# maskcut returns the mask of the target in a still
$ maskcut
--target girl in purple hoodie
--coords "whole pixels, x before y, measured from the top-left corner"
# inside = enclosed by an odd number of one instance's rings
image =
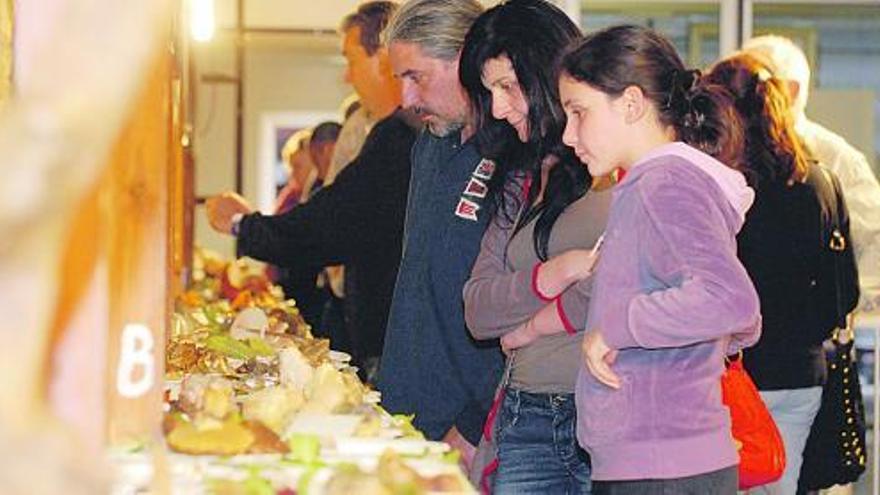
[[[596,32],[568,50],[561,63],[560,96],[568,119],[563,138],[595,177],[605,175],[619,166],[627,172],[623,181],[615,187],[602,252],[597,265],[583,346],[585,365],[580,372],[576,389],[578,442],[590,452],[595,494],[677,493],[734,494],[737,488],[737,451],[731,436],[729,411],[722,403],[720,382],[725,356],[757,342],[760,332],[759,300],[746,271],[736,257],[736,235],[755,196],[735,166],[742,147],[742,131],[728,93],[701,80],[698,72],[686,70],[670,42],[648,28],[622,25]]]

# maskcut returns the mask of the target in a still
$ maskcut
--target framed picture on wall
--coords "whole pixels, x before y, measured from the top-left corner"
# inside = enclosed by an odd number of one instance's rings
[[[288,139],[300,130],[309,128],[325,121],[340,121],[340,116],[333,112],[319,111],[292,111],[290,112],[265,112],[260,117],[260,123],[259,160],[256,179],[257,183],[256,202],[257,209],[265,213],[272,213],[279,181],[286,175],[286,168],[282,158],[282,150]]]

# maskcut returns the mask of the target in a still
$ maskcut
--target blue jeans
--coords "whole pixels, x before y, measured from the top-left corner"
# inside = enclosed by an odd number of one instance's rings
[[[544,494],[562,495],[591,493],[589,456],[578,444],[575,434],[576,412],[573,394],[536,394],[508,389],[497,417],[496,432],[499,465],[494,484],[494,493],[499,495],[516,494]]]
[[[785,448],[786,460],[785,470],[781,479],[776,482],[750,489],[748,493],[752,495],[784,495],[796,493],[800,471],[803,460],[803,453],[813,422],[821,404],[822,386],[805,388],[762,391],[759,392],[776,424],[782,437]]]

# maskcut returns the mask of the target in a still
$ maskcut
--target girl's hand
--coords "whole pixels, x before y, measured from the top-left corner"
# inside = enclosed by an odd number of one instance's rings
[[[589,372],[600,382],[614,389],[619,389],[621,385],[620,379],[616,373],[610,368],[616,359],[618,351],[610,349],[599,331],[594,330],[586,333],[583,343],[582,348],[586,366]]]

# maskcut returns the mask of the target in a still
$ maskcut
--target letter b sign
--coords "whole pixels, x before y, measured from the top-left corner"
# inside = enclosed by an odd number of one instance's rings
[[[116,387],[119,394],[124,397],[133,399],[142,396],[152,388],[154,380],[155,362],[155,357],[153,353],[154,343],[153,335],[147,326],[142,324],[127,324],[124,328],[121,336],[120,353],[117,371]]]

